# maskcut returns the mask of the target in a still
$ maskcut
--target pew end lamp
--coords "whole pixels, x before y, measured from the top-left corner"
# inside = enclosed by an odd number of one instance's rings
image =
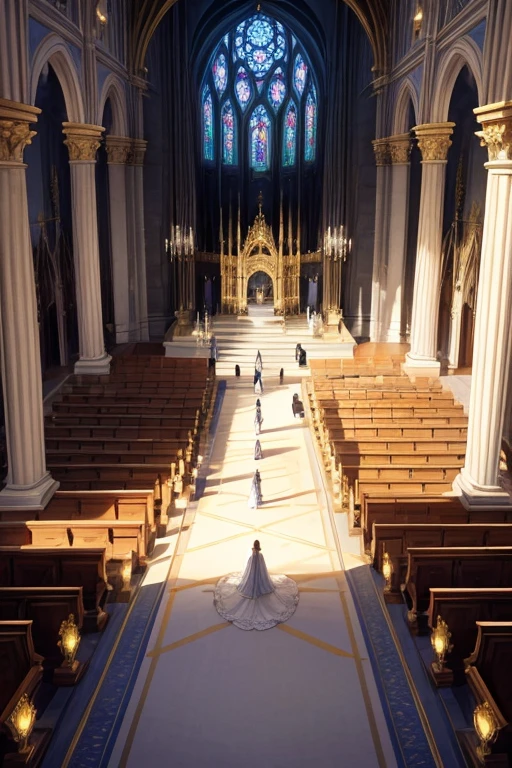
[[[431,663],[430,669],[432,677],[435,683],[436,687],[445,687],[453,685],[453,672],[445,666],[445,656],[452,650],[453,646],[450,642],[451,634],[446,623],[440,616],[438,616],[436,625],[432,631],[431,638],[431,642],[432,648],[437,659]]]
[[[60,639],[58,643],[64,659],[60,667],[54,670],[53,683],[60,686],[71,686],[76,684],[82,677],[88,665],[88,661],[84,663],[76,660],[76,656],[81,639],[79,630],[74,620],[74,615],[70,614],[68,618],[62,622],[59,632]]]
[[[3,764],[5,766],[34,766],[38,765],[46,748],[51,735],[51,729],[34,729],[37,711],[28,694],[24,693],[19,700],[5,723],[12,739],[17,744],[17,750],[5,754]]]

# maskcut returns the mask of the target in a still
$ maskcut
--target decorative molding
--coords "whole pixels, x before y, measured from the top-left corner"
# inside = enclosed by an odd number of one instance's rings
[[[142,166],[144,162],[144,156],[146,151],[147,145],[147,141],[140,139],[132,139],[132,147],[131,156],[129,162],[133,165],[138,166]]]
[[[415,133],[418,140],[418,145],[422,154],[422,162],[446,162],[449,148],[452,142],[450,138],[456,123],[450,122],[419,125],[412,129]]]
[[[106,148],[109,164],[126,164],[131,161],[133,152],[132,145],[133,143],[131,138],[118,136],[108,135],[106,138]]]
[[[322,250],[317,251],[313,252],[308,251],[306,254],[301,254],[300,259],[301,263],[322,263]]]
[[[0,162],[10,162],[23,163],[23,150],[37,133],[29,128],[30,124],[37,122],[37,117],[42,111],[38,108],[1,98],[0,99]]]
[[[406,133],[388,137],[388,145],[390,156],[391,164],[409,164],[412,145],[410,133]]]
[[[382,138],[380,139],[376,139],[372,141],[375,157],[377,167],[388,166],[391,162],[391,157],[387,138]]]
[[[64,142],[69,151],[70,162],[82,161],[89,162],[96,162],[96,153],[101,143],[101,139],[104,128],[101,126],[86,124],[63,122],[63,132],[67,137]]]
[[[196,263],[220,263],[220,253],[214,253],[197,251],[195,255],[195,259]]]
[[[480,138],[481,146],[487,146],[490,161],[512,161],[512,101],[508,101],[484,106],[474,109],[477,121],[482,124],[483,130],[475,133]]]

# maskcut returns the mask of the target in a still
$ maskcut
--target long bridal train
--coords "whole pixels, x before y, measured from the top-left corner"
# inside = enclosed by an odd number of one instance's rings
[[[298,587],[296,582],[284,575],[269,575],[264,558],[261,553],[259,541],[256,540],[244,572],[232,573],[221,578],[215,588],[214,603],[218,612],[222,617],[242,630],[266,630],[286,621],[292,616],[296,609],[299,599]]]

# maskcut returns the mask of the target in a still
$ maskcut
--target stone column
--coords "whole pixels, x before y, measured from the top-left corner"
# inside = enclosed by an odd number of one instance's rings
[[[376,162],[376,203],[373,271],[372,284],[372,297],[370,337],[372,341],[380,341],[380,324],[381,294],[385,277],[385,267],[387,260],[389,213],[390,197],[389,193],[390,165],[391,159],[387,137],[372,141]]]
[[[25,166],[23,162],[23,150],[35,134],[28,125],[36,122],[40,109],[0,98],[0,334],[1,364],[8,463],[7,485],[0,493],[0,509],[42,509],[60,485],[46,471],[43,416],[42,381],[32,251],[29,229]]]
[[[133,181],[133,191],[135,215],[134,219],[136,248],[135,253],[135,279],[134,283],[136,304],[135,302],[136,318],[140,341],[149,341],[149,329],[147,299],[146,261],[145,246],[144,203],[143,174],[143,165],[147,142],[142,139],[134,139],[132,147],[132,165],[131,170]]]
[[[102,316],[96,193],[95,167],[96,155],[103,129],[101,126],[64,122],[62,131],[66,136],[65,143],[69,150],[71,174],[73,241],[76,286],[80,357],[75,366],[75,373],[100,375],[109,373],[111,357],[105,351]]]
[[[380,331],[378,340],[382,342],[402,342],[402,300],[404,288],[407,236],[410,166],[411,139],[410,133],[388,137],[388,147],[391,164],[390,175],[388,246],[383,255],[388,257],[380,293],[380,308],[379,313]]]
[[[453,485],[455,491],[462,494],[462,501],[468,508],[486,506],[512,506],[512,498],[499,486],[498,475],[499,459],[510,373],[512,334],[512,101],[476,108],[474,112],[484,129],[478,134],[489,153],[487,188],[476,318],[466,457],[464,466]]]
[[[451,144],[450,139],[455,123],[445,123],[418,125],[414,129],[422,155],[422,175],[418,234],[411,329],[411,348],[406,357],[405,370],[411,374],[439,376],[440,364],[437,360],[437,336],[441,272],[442,225],[444,207],[445,177],[448,150]]]
[[[130,278],[128,237],[127,228],[127,201],[126,186],[127,182],[126,165],[131,155],[132,143],[131,138],[108,135],[106,141],[106,147],[108,160],[111,250],[116,344],[130,342],[130,293],[129,288]]]

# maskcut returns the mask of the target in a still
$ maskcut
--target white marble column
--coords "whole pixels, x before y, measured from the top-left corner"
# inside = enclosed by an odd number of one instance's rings
[[[60,485],[46,471],[43,416],[42,381],[33,265],[29,226],[26,183],[26,167],[23,163],[23,150],[35,134],[30,128],[30,123],[36,122],[40,109],[0,98],[0,345],[8,466],[6,487],[0,492],[0,509],[42,509]]]
[[[402,302],[404,287],[407,239],[411,141],[410,133],[390,136],[387,141],[391,164],[390,169],[390,179],[388,243],[386,251],[387,262],[380,293],[379,323],[380,327],[378,342],[402,342]]]
[[[75,366],[75,373],[86,374],[105,374],[109,372],[111,358],[105,351],[102,314],[96,192],[95,168],[96,156],[103,128],[99,126],[64,122],[63,127],[70,158],[74,257],[79,337],[79,359]]]
[[[391,160],[387,137],[372,141],[376,162],[376,203],[374,249],[372,285],[372,300],[370,337],[372,341],[380,341],[380,326],[381,294],[385,280],[385,267],[387,260],[388,232],[390,197],[389,193],[390,177],[390,164]]]
[[[116,343],[120,344],[130,342],[130,275],[127,221],[127,180],[126,165],[131,155],[132,147],[132,142],[131,138],[108,135],[106,141],[106,147],[108,159],[109,189],[110,221],[110,231],[114,304],[115,333]]]
[[[512,326],[512,101],[477,108],[473,111],[484,128],[479,134],[489,153],[487,188],[478,293],[466,456],[464,466],[453,485],[455,491],[461,493],[463,502],[468,508],[486,506],[512,506],[512,499],[501,487],[498,480],[499,455],[505,415],[511,364]]]
[[[142,139],[134,139],[132,146],[132,171],[135,214],[134,224],[135,228],[136,257],[135,264],[136,268],[135,273],[136,320],[139,331],[139,341],[149,341],[149,324],[148,319],[147,296],[146,260],[145,245],[144,204],[143,173],[143,165],[147,142]]]
[[[440,291],[441,268],[442,227],[444,205],[445,177],[448,150],[451,144],[450,139],[455,123],[445,123],[418,125],[414,129],[422,155],[422,176],[415,274],[411,328],[411,349],[406,357],[405,370],[409,373],[439,375],[440,364],[437,360],[437,337]]]

